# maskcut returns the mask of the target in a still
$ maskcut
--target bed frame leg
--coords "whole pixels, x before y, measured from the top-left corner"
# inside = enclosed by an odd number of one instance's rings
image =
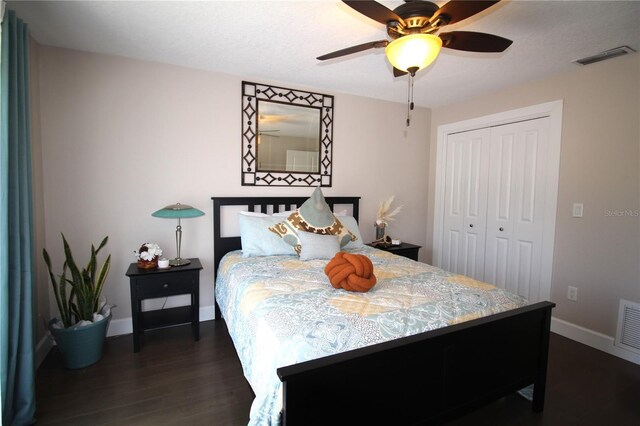
[[[218,320],[221,319],[221,312],[218,304],[217,301],[214,300],[214,320]]]
[[[534,412],[542,412],[544,409],[545,396],[546,380],[542,380],[544,381],[539,381],[534,384],[533,399],[532,404],[532,408]]]
[[[532,408],[534,412],[543,412],[544,406],[546,389],[547,369],[550,334],[551,312],[551,307],[546,310],[543,325],[543,332],[541,337],[540,364],[537,380],[535,381],[533,395]]]

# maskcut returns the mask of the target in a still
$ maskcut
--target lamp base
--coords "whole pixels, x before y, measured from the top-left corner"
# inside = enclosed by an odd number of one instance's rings
[[[169,263],[170,263],[171,266],[184,266],[189,264],[192,262],[188,259],[178,258],[173,258],[175,259],[171,259]]]

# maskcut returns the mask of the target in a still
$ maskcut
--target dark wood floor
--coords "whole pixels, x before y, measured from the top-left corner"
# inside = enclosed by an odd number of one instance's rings
[[[146,332],[142,341],[142,351],[137,354],[132,353],[132,335],[108,338],[103,359],[95,365],[82,370],[68,371],[62,369],[59,354],[54,348],[40,367],[37,377],[37,418],[40,425],[246,425],[253,395],[243,376],[241,367],[223,321],[201,323],[201,341],[192,342],[189,325]],[[527,400],[516,394],[509,396],[450,423],[457,426],[468,425],[604,425],[609,426],[640,425],[640,367],[552,333],[550,349],[548,383],[545,412],[539,414],[533,413]]]

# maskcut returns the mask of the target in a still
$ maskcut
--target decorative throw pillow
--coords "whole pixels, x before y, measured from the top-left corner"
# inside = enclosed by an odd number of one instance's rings
[[[300,260],[325,259],[330,259],[336,255],[340,250],[340,246],[336,235],[325,235],[312,233],[303,231],[299,231],[298,236],[301,242]]]
[[[357,221],[353,216],[344,216],[340,216],[340,220],[343,225],[356,237],[347,243],[343,248],[343,249],[347,250],[359,248],[363,247],[364,245]]]
[[[376,284],[377,280],[373,272],[374,268],[372,262],[367,256],[359,254],[352,254],[344,252],[339,252],[328,263],[325,267],[324,272],[328,277],[332,286],[337,289],[341,288],[348,291],[363,292],[367,292]]]
[[[355,240],[355,235],[350,232],[333,214],[329,206],[326,202],[319,186],[314,191],[311,197],[307,200],[284,221],[268,228],[279,236],[288,244],[294,247],[295,251],[300,255],[301,245],[298,235],[298,231],[302,231],[325,235],[336,235],[341,247],[345,246],[349,241]]]
[[[246,212],[240,212],[239,219],[240,233],[242,249],[242,257],[248,257],[282,255],[294,255],[296,254],[293,248],[268,230],[268,227],[276,224],[282,220],[282,218],[268,215],[257,216]]]

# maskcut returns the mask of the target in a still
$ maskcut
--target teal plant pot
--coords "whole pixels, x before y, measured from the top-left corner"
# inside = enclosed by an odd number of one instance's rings
[[[76,329],[60,329],[51,327],[54,320],[50,320],[49,328],[62,355],[64,367],[67,369],[78,369],[86,367],[96,363],[101,359],[103,352],[103,348],[106,335],[111,318],[111,313],[109,316],[98,322]]]

